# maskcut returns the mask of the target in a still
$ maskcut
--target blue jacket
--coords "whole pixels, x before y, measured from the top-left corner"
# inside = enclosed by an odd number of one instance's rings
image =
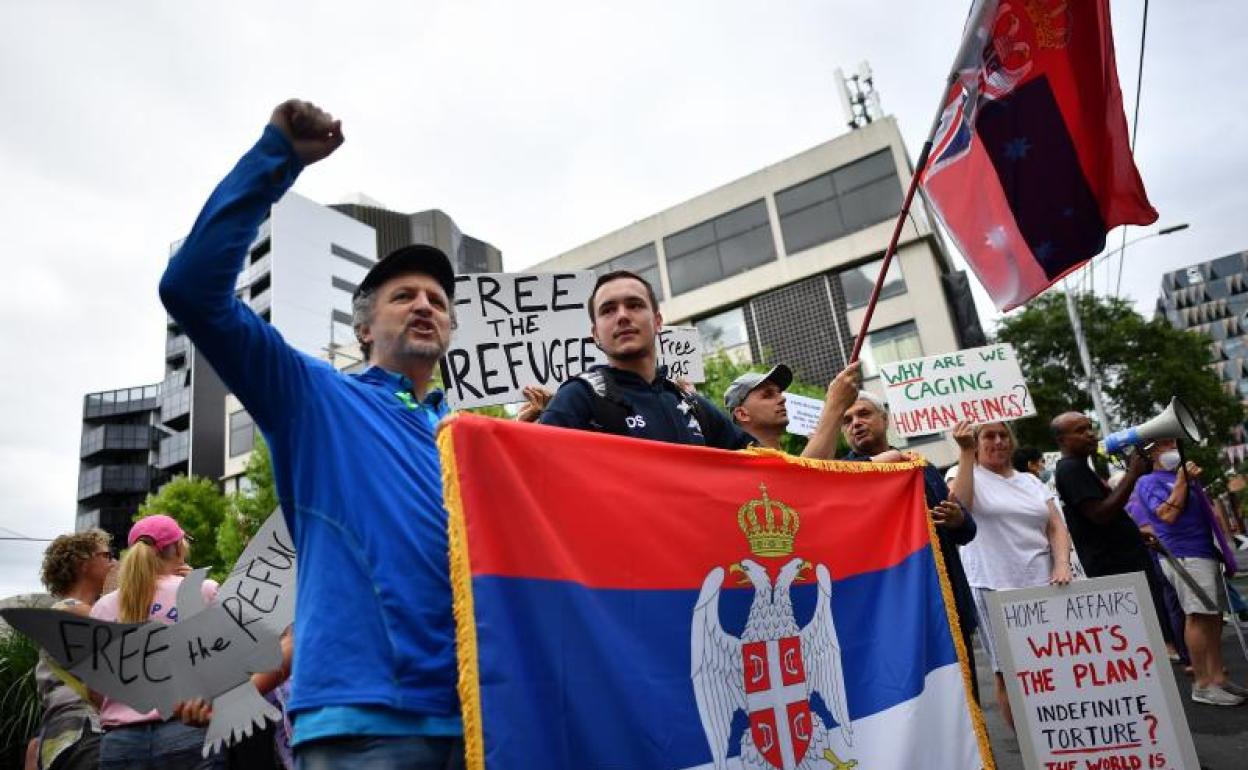
[[[270,446],[278,495],[299,555],[291,710],[297,712],[328,706],[381,706],[419,717],[458,716],[458,705],[446,527],[434,426],[446,409],[437,391],[418,404],[410,395],[411,381],[376,367],[349,377],[287,345],[278,332],[234,297],[234,285],[248,249],[270,208],[292,184],[302,168],[285,137],[268,126],[262,137],[212,193],[185,242],[169,264],[159,287],[164,305],[255,419]]]
[[[685,401],[666,380],[666,370],[661,368],[654,381],[648,382],[633,372],[600,365],[591,367],[590,372],[609,371],[618,388],[618,395],[633,411],[626,418],[627,429],[632,437],[689,445],[699,445],[731,450],[745,448],[757,442],[702,396],[696,396],[709,423],[706,427],[710,436],[704,436],[700,425]],[[592,428],[594,393],[589,383],[575,376],[563,384],[540,417],[541,424],[588,430]]]

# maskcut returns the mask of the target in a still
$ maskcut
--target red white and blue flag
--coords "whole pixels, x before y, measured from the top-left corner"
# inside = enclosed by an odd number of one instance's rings
[[[444,473],[466,746],[470,768],[585,768],[840,770],[855,768],[935,768],[957,770],[992,767],[981,714],[971,706],[968,675],[947,581],[926,510],[921,469],[915,464],[817,463],[771,453],[732,453],[464,415],[453,420],[439,435]]]
[[[954,76],[937,128],[922,186],[929,202],[999,309],[1008,310],[1026,302],[1103,250],[1107,231],[1121,224],[1150,224],[1157,219],[1132,158],[1117,76],[1107,0],[975,0],[954,68]]]

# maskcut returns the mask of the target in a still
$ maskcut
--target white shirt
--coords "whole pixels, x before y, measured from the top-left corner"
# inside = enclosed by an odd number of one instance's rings
[[[973,505],[970,509],[977,526],[977,534],[969,544],[961,547],[960,555],[970,586],[1001,590],[1047,585],[1051,575],[1051,562],[1047,528],[1050,513],[1048,502],[1055,497],[1039,479],[1031,474],[1012,471],[1008,478],[977,465],[974,469]]]

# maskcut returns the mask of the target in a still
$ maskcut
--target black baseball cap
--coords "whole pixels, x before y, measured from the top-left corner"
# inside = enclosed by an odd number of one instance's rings
[[[393,277],[409,273],[421,273],[433,277],[443,288],[449,299],[454,299],[455,277],[454,270],[448,257],[443,251],[434,246],[423,244],[416,244],[402,247],[393,251],[375,264],[368,272],[353,295],[353,298],[373,290]]]

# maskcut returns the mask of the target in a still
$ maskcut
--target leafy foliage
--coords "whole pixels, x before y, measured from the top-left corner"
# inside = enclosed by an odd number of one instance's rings
[[[173,517],[192,540],[191,549],[186,562],[194,567],[212,566],[211,576],[219,580],[233,564],[224,565],[218,560],[217,545],[218,530],[226,516],[228,504],[212,480],[200,477],[177,476],[153,494],[149,494],[135,516],[136,521],[146,516],[162,513]]]
[[[242,489],[229,497],[228,508],[216,537],[216,548],[222,570],[227,571],[235,565],[246,545],[278,505],[278,501],[269,450],[261,435],[257,433],[253,450],[249,458],[244,474],[246,482]]]
[[[0,767],[23,767],[27,742],[34,734],[41,717],[42,709],[35,682],[34,670],[38,657],[38,648],[30,639],[18,632],[5,629],[0,631]]]
[[[1225,392],[1217,375],[1208,367],[1212,362],[1208,338],[1172,327],[1162,318],[1146,320],[1125,300],[1079,294],[1076,303],[1092,359],[1100,374],[1110,419],[1116,428],[1138,424],[1158,414],[1176,395],[1193,411],[1209,443],[1205,447],[1184,447],[1196,462],[1211,468],[1219,465],[1218,450],[1244,418],[1239,399]],[[1002,321],[996,339],[1014,345],[1039,415],[1014,424],[1021,444],[1055,450],[1047,422],[1064,411],[1092,412],[1092,402],[1084,383],[1083,373],[1063,293],[1051,293],[1030,302],[1023,311]]]

